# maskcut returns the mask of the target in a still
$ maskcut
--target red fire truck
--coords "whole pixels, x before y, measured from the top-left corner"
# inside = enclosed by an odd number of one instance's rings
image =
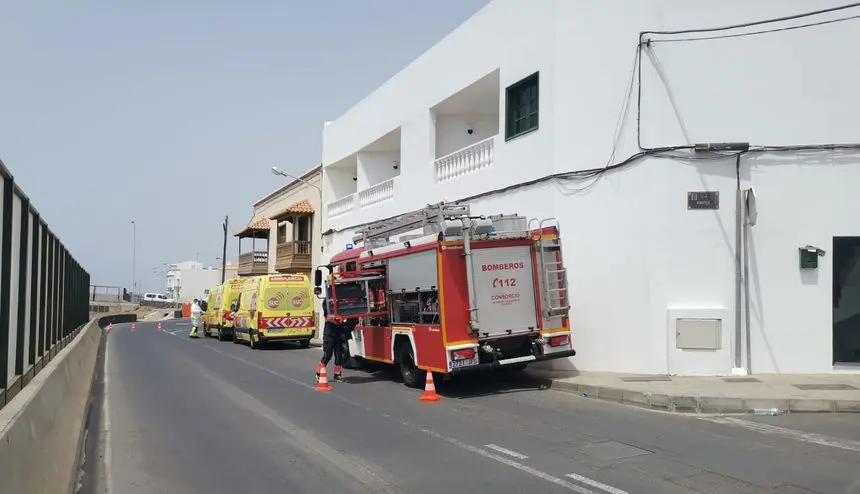
[[[369,226],[352,240],[357,245],[331,257],[324,286],[322,269],[315,270],[315,293],[324,293],[328,319],[359,319],[348,345],[348,362],[358,366],[363,359],[397,365],[407,386],[422,387],[426,370],[442,374],[454,374],[481,369],[502,368],[523,369],[531,362],[570,357],[577,354],[571,345],[566,270],[563,266],[558,222],[554,219],[530,220],[517,215],[471,216],[469,206],[441,203],[394,219]],[[393,243],[389,237],[423,228],[423,234],[402,236]]]

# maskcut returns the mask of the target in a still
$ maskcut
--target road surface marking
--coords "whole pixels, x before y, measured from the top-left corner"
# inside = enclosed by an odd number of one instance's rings
[[[740,427],[761,433],[783,437],[803,442],[841,449],[856,452],[860,452],[860,441],[835,438],[814,433],[805,432],[772,425],[749,421],[731,417],[697,417],[701,420],[705,420],[715,423]]]
[[[574,473],[565,475],[568,477],[579,482],[601,490],[610,494],[631,494],[628,492],[614,487],[597,481]]]
[[[453,438],[446,437],[431,430],[421,428],[420,431],[438,439],[442,440],[466,450],[496,461],[541,479],[566,488],[569,490],[583,494],[597,494],[594,491],[544,472],[538,470],[505,457],[500,456],[481,448],[465,443]]]
[[[109,358],[110,338],[105,343],[103,384],[102,427],[104,450],[104,473],[106,484],[105,489],[107,494],[113,494],[114,490],[114,480],[112,474],[111,420],[110,416],[109,397],[109,377],[110,373],[109,362]]]
[[[510,450],[494,444],[486,444],[485,447],[507,455],[518,459],[523,460],[528,459],[528,456],[519,453],[515,451]]]
[[[587,488],[525,465],[508,458],[493,453],[489,451],[437,433],[433,431],[405,421],[399,422],[408,428],[415,429],[432,437],[439,439],[466,450],[496,461],[546,481],[550,482],[581,494],[599,494]],[[208,345],[202,345],[207,349],[260,370],[308,389],[314,390],[314,386],[233,355]],[[367,411],[373,411],[371,408],[349,399],[335,394],[326,394],[327,397],[339,400]],[[611,494],[630,494],[620,490],[615,492],[607,491]],[[598,482],[599,486],[612,487]],[[592,482],[597,482],[588,478]]]

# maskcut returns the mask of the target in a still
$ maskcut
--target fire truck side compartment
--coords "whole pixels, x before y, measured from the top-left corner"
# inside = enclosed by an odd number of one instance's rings
[[[538,330],[537,312],[535,298],[535,282],[532,263],[532,251],[528,245],[518,246],[475,248],[473,252],[474,258],[474,277],[477,307],[481,325],[479,336],[483,338],[534,332]]]

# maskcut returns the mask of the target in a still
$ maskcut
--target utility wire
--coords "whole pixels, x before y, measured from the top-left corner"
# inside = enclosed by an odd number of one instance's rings
[[[712,40],[744,37],[788,31],[811,27],[819,26],[852,20],[860,18],[860,14],[841,18],[798,25],[751,32],[699,37],[693,37],[669,39],[649,39],[650,43],[667,43]]]
[[[711,28],[705,28],[669,31],[643,31],[639,34],[641,43],[643,36],[648,34],[663,35],[670,35],[700,33],[715,32],[723,31],[742,28],[781,22],[798,19],[860,7],[860,2],[798,14],[733,25]]]

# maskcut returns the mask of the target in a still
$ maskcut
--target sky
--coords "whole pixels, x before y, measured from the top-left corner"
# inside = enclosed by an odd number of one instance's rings
[[[297,175],[320,163],[323,122],[338,117],[485,5],[490,0],[132,0],[20,1],[0,0],[0,157],[56,235],[91,275],[91,284],[131,287],[133,266],[141,291],[164,291],[164,264],[197,259],[209,266],[220,263],[223,218],[229,214],[232,234],[250,221],[253,203],[283,185],[285,179],[271,174],[272,165]],[[228,260],[236,260],[238,243],[232,236],[228,241]]]

